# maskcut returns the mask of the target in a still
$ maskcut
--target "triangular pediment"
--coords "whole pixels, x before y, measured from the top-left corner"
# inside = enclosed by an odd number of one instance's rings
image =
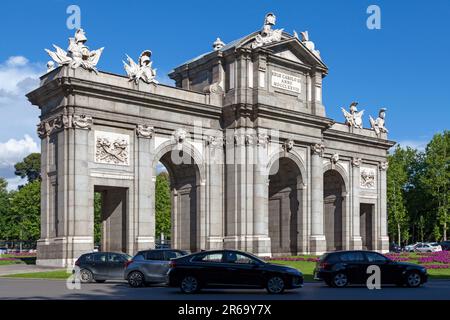
[[[289,34],[290,33],[283,32],[280,40],[271,42],[261,46],[261,48],[270,49],[274,55],[278,56],[287,60],[312,66],[318,66],[327,70],[328,68],[323,62],[317,50],[311,51],[298,38]],[[246,47],[251,48],[259,32],[255,32],[233,43],[234,47]]]
[[[302,63],[304,64],[304,61],[303,61],[295,54],[290,50],[288,49],[284,49],[286,50],[281,50],[275,53],[275,55],[288,60],[295,62]]]
[[[295,37],[290,37],[292,38],[282,40],[278,42],[275,42],[263,47],[271,50],[275,56],[278,56],[287,60],[312,66],[317,66],[327,70],[328,69],[322,60],[318,52],[314,52],[310,50],[299,40]]]

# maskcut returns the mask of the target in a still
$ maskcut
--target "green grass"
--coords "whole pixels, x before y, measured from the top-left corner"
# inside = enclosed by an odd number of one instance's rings
[[[66,269],[61,269],[61,270],[42,272],[21,273],[17,274],[7,275],[1,277],[14,278],[18,278],[39,279],[67,279],[71,274],[72,273],[68,273]]]
[[[301,261],[287,261],[273,260],[268,261],[271,263],[283,265],[295,268],[299,270],[303,273],[304,279],[304,280],[308,281],[312,281],[313,279],[313,271],[315,267],[315,263],[313,262]]]
[[[0,266],[5,265],[21,264],[24,262],[16,260],[12,261],[1,261],[0,259]]]

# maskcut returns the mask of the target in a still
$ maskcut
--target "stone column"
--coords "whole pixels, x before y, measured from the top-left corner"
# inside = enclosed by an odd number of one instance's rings
[[[271,244],[269,236],[268,198],[268,185],[266,172],[267,158],[267,151],[269,140],[267,133],[258,133],[256,144],[256,153],[254,169],[255,169],[253,179],[253,252],[261,256],[271,256]]]
[[[153,169],[151,165],[153,161],[154,151],[154,138],[153,140],[154,131],[153,127],[146,125],[137,125],[136,130],[136,151],[137,155],[136,172],[135,178],[137,182],[137,188],[136,192],[137,200],[136,210],[137,214],[137,229],[134,248],[135,251],[152,248],[155,246],[155,209],[153,205],[155,181],[153,181]]]
[[[352,220],[352,230],[351,249],[358,250],[362,250],[362,241],[360,233],[360,202],[359,198],[360,188],[360,172],[361,158],[353,158],[351,163],[352,165],[352,215],[353,213]]]
[[[69,140],[68,173],[68,199],[66,199],[68,208],[68,230],[66,239],[61,239],[61,241],[67,241],[66,252],[66,265],[72,265],[74,261],[82,254],[93,250],[94,244],[93,233],[94,235],[94,219],[92,210],[93,204],[93,190],[89,180],[89,170],[87,164],[90,132],[93,122],[92,117],[87,115],[73,115],[73,129],[69,129],[69,136],[73,137]],[[62,158],[58,160],[63,161],[66,159]]]
[[[387,232],[387,179],[386,171],[388,167],[388,161],[382,162],[379,166],[379,178],[380,176],[378,189],[379,191],[379,208],[378,213],[379,211],[378,224],[378,234],[377,232],[378,239],[378,243],[377,250],[384,253],[389,251],[389,238]]]
[[[48,231],[49,230],[48,223],[48,214],[49,216],[48,207],[48,174],[49,170],[48,165],[48,136],[45,127],[45,123],[43,120],[38,126],[38,134],[41,139],[41,204],[40,223],[41,227],[40,234],[40,238],[37,242],[38,255],[36,264],[43,264],[44,259],[48,259],[49,236]]]
[[[311,157],[311,225],[310,248],[311,254],[323,254],[326,250],[326,241],[324,233],[323,201],[323,164],[322,159],[324,147],[323,144],[316,144],[311,147],[312,156]]]
[[[207,178],[208,182],[205,187],[208,191],[208,196],[207,223],[208,229],[206,249],[222,249],[223,245],[223,234],[222,230],[223,216],[223,173],[222,169],[223,157],[223,139],[222,134],[220,131],[218,134],[209,136],[207,143],[207,163],[205,164],[208,169]]]

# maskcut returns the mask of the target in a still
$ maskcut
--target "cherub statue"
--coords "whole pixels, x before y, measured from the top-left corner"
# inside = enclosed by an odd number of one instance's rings
[[[127,55],[128,64],[123,61],[125,69],[129,78],[137,84],[139,83],[139,79],[147,83],[151,83],[158,84],[158,81],[156,81],[156,69],[151,68],[153,63],[150,59],[152,53],[150,50],[146,50],[141,53],[139,60],[139,64],[136,64],[132,58]]]
[[[342,111],[346,119],[345,124],[346,124],[351,127],[359,128],[363,128],[362,118],[364,111],[365,110],[358,112],[357,108],[358,102],[352,102],[349,108],[350,113],[349,111],[348,113],[344,108],[341,108]]]
[[[384,108],[382,108],[379,110],[379,114],[376,120],[374,120],[370,115],[369,118],[372,129],[377,133],[375,134],[380,135],[382,133],[388,133],[388,131],[386,127],[385,126],[385,111],[388,109]]]
[[[268,13],[265,17],[264,24],[261,31],[260,32],[255,38],[255,42],[252,43],[252,48],[254,49],[273,42],[282,40],[281,39],[282,33],[284,29],[278,29],[274,30],[273,31],[272,26],[274,26],[276,22],[276,16],[272,13]]]
[[[91,71],[98,73],[96,66],[99,60],[101,55],[104,48],[103,47],[97,50],[90,51],[88,47],[84,44],[88,41],[87,40],[84,30],[80,28],[76,32],[74,38],[69,38],[69,46],[67,52],[55,45],[52,46],[56,49],[55,53],[45,48],[45,50],[50,56],[54,61],[60,65],[70,65],[71,68],[75,69],[81,66],[85,69]]]

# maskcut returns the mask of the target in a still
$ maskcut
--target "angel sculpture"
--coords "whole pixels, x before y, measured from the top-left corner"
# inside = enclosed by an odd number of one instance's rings
[[[364,111],[365,110],[358,112],[357,107],[355,107],[359,104],[356,102],[352,102],[349,108],[350,112],[348,112],[343,108],[341,108],[342,111],[346,120],[345,122],[348,126],[362,129],[363,127],[362,118]]]
[[[104,48],[103,47],[97,50],[90,51],[88,47],[85,44],[87,40],[85,33],[83,29],[78,29],[75,34],[74,38],[69,38],[69,46],[67,52],[59,47],[55,45],[53,45],[56,51],[55,52],[45,49],[52,59],[61,66],[64,65],[68,65],[72,68],[75,69],[81,66],[85,69],[91,71],[98,73],[96,66],[99,61],[101,55]]]
[[[152,54],[150,50],[146,50],[141,53],[139,60],[139,64],[135,63],[133,59],[127,55],[127,59],[128,63],[123,60],[125,70],[127,74],[131,81],[133,81],[137,84],[141,80],[147,83],[151,83],[158,84],[158,81],[154,78],[156,78],[156,69],[151,68],[153,63],[150,59],[151,55]]]
[[[388,131],[386,127],[385,126],[385,111],[388,109],[384,108],[381,108],[379,111],[379,116],[374,120],[370,115],[369,118],[372,129],[375,131],[378,136],[382,133],[388,133]]]

